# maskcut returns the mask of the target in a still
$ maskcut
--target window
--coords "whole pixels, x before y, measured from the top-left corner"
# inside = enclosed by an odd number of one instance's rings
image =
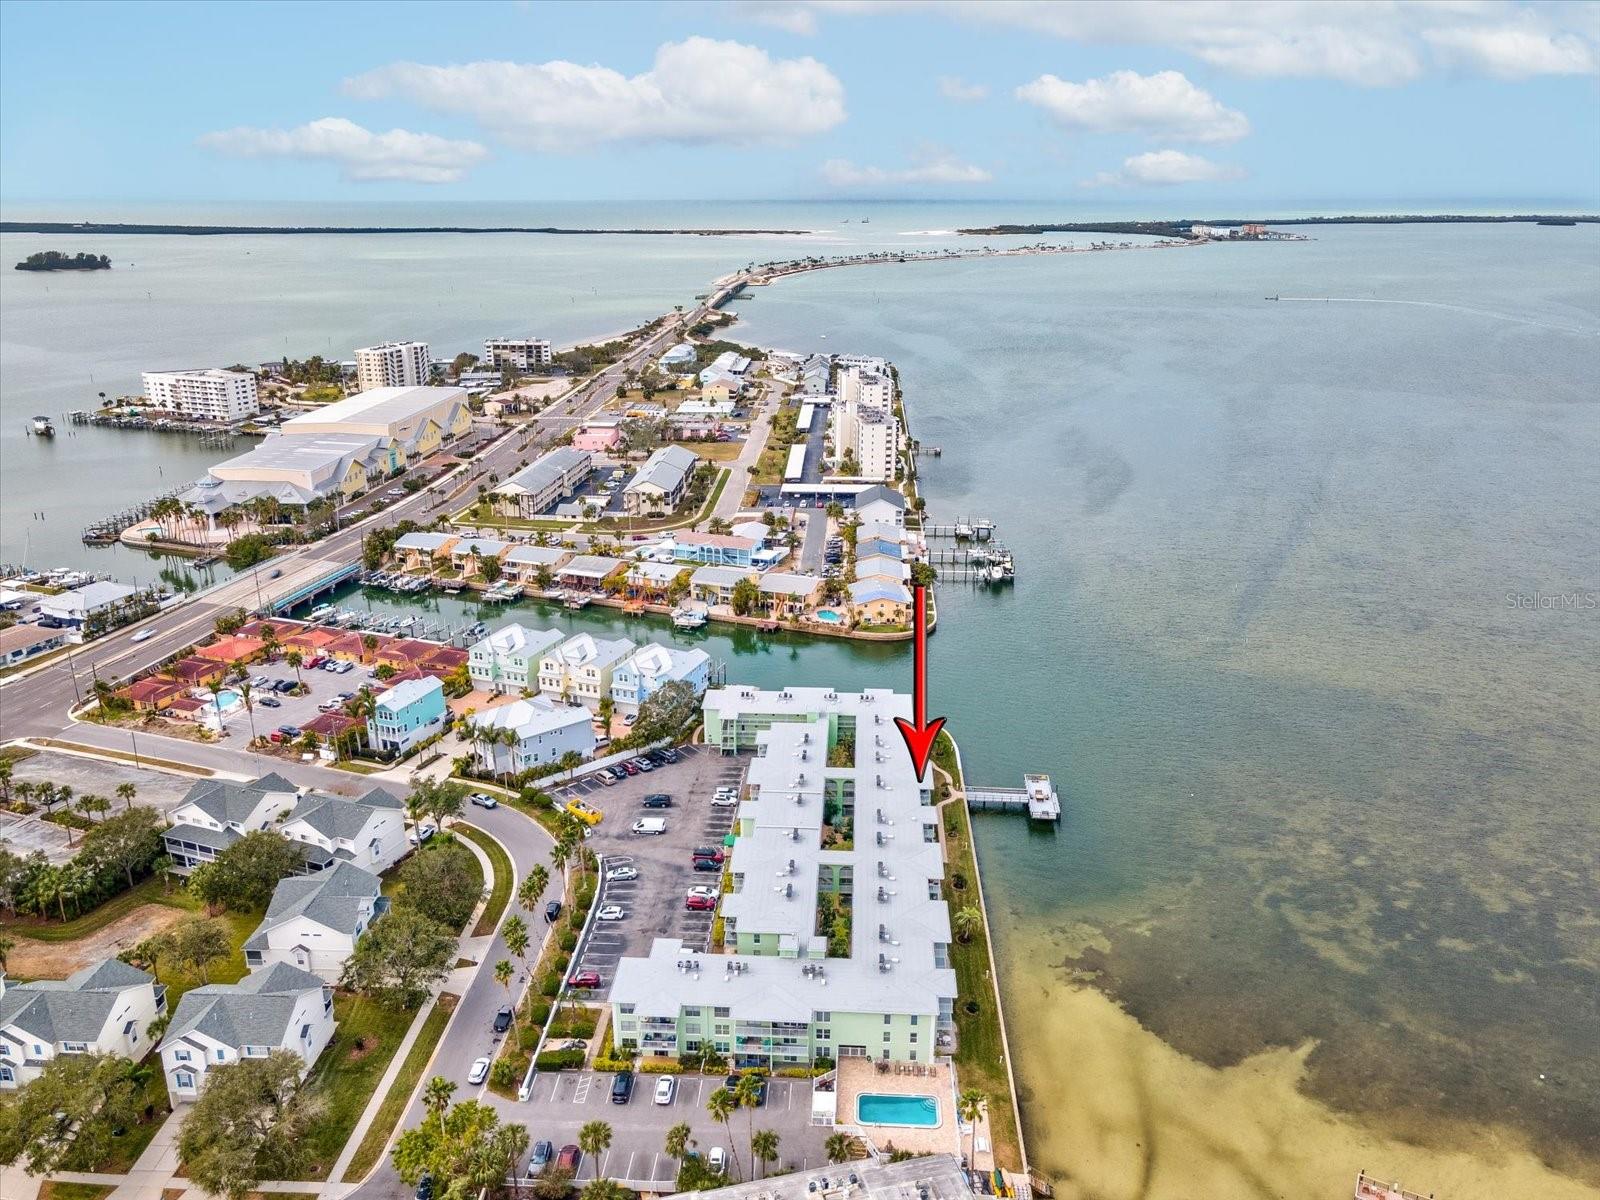
[[[136,1024],[134,1020],[128,1020],[123,1027],[123,1036],[129,1038],[133,1043],[137,1043],[138,1039]]]
[[[909,1022],[912,1027],[918,1026],[919,1021],[919,1016],[915,1014],[909,1016]]]
[[[62,1053],[79,1054],[88,1052],[88,1044],[80,1041],[62,1042]]]
[[[191,1061],[191,1053],[187,1050],[181,1049],[174,1050],[174,1061],[187,1062]]]
[[[264,1058],[268,1056],[268,1048],[264,1046],[247,1045],[242,1048],[243,1056],[249,1058]]]
[[[185,1090],[192,1090],[195,1086],[195,1077],[190,1071],[178,1071],[175,1075],[175,1081],[177,1088]]]
[[[714,1017],[725,1018],[731,1016],[731,1009],[728,1007],[718,1006],[714,1008]]]
[[[883,1025],[890,1025],[892,1021],[892,1016],[889,1014],[883,1014]]]
[[[224,1061],[226,1056],[226,1052],[224,1048],[218,1047],[215,1052],[215,1057],[218,1062]]]

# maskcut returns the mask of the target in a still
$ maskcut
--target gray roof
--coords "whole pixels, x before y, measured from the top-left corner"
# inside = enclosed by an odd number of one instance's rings
[[[313,793],[305,798],[290,818],[291,821],[304,821],[327,838],[353,838],[360,834],[377,809],[390,806],[384,804],[374,805],[366,802]]]
[[[537,494],[566,475],[569,471],[586,466],[590,460],[590,453],[563,446],[550,451],[508,478],[494,490],[497,495],[515,487],[531,494]]]
[[[163,837],[169,841],[188,842],[201,847],[219,851],[226,849],[242,837],[239,833],[230,829],[214,830],[207,827],[189,824],[179,824],[171,827],[164,831]]]
[[[887,501],[897,508],[904,510],[906,506],[906,499],[901,493],[880,484],[868,487],[857,493],[853,498],[853,506],[858,509],[873,501]]]
[[[665,446],[653,452],[624,490],[630,491],[645,485],[653,485],[669,493],[677,489],[699,461],[697,456],[680,446]]]
[[[765,594],[810,595],[821,583],[820,577],[807,574],[776,572],[768,572],[760,577],[759,582],[760,591]]]
[[[751,569],[730,567],[704,566],[695,570],[690,582],[695,585],[707,585],[719,587],[730,587],[740,581],[751,577]]]
[[[293,794],[297,792],[295,785],[275,774],[269,774],[251,783],[244,784],[218,779],[207,779],[195,783],[184,796],[183,804],[195,804],[208,816],[223,824],[247,821],[267,794],[283,792]]]
[[[248,786],[266,792],[289,792],[298,794],[300,787],[277,772],[269,772],[251,782]]]
[[[204,985],[187,992],[180,1001],[162,1043],[163,1048],[195,1031],[230,1047],[249,1045],[280,1045],[284,1041],[297,999],[308,990],[325,988],[325,982],[317,976],[286,963],[276,963],[252,973],[235,984]]]
[[[405,805],[402,800],[383,788],[375,788],[359,798],[360,803],[372,807],[397,809],[404,810]]]
[[[13,1025],[44,1042],[56,1043],[66,1041],[92,1042],[98,1038],[110,1013],[125,989],[154,982],[151,975],[114,958],[81,969],[64,981],[46,980],[8,985],[0,1000],[0,1027]]]
[[[381,892],[381,881],[377,876],[349,862],[342,862],[317,875],[287,877],[278,883],[261,924],[245,943],[245,949],[266,949],[271,929],[302,916],[336,932],[353,935]]]

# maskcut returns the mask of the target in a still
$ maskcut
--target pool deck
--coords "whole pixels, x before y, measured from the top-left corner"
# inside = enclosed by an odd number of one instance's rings
[[[889,1147],[921,1154],[960,1153],[951,1068],[946,1064],[891,1063],[881,1073],[875,1060],[859,1057],[847,1057],[839,1061],[837,1075],[839,1124],[856,1124],[857,1098],[863,1094],[924,1096],[934,1098],[938,1102],[939,1125],[915,1127],[859,1123],[880,1150],[887,1152]],[[923,1074],[902,1073],[918,1070]]]

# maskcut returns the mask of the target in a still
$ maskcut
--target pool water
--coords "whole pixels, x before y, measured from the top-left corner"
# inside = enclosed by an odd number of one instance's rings
[[[242,703],[239,693],[230,689],[226,689],[216,693],[214,701],[215,707],[224,711],[233,709]]]
[[[836,611],[828,609],[819,609],[814,615],[816,620],[823,623],[834,624],[842,624],[844,620],[843,616]]]
[[[937,1099],[925,1096],[882,1094],[862,1094],[857,1099],[857,1119],[859,1123],[923,1128],[937,1126],[940,1122]]]

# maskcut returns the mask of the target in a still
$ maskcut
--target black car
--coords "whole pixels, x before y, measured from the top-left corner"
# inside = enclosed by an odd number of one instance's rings
[[[545,919],[547,923],[554,923],[560,916],[563,910],[563,906],[561,902],[557,900],[551,900],[545,907]]]
[[[434,1190],[432,1176],[424,1174],[421,1178],[414,1194],[416,1200],[432,1200]]]
[[[293,681],[287,680],[279,680],[272,683],[272,689],[280,693],[288,693],[293,691],[297,685]]]
[[[494,1032],[503,1034],[511,1025],[514,1011],[508,1006],[503,1006],[497,1012],[493,1024]]]
[[[657,765],[664,765],[669,761],[665,756],[665,749],[658,749],[649,752],[644,756]]]
[[[612,1085],[610,1098],[612,1104],[627,1104],[631,1097],[634,1079],[631,1071],[620,1071],[615,1074]]]
[[[761,1074],[754,1076],[756,1083],[755,1107],[763,1107],[767,1097],[767,1078]],[[728,1091],[733,1092],[738,1086],[741,1076],[740,1072],[735,1072],[728,1075],[724,1085]]]
[[[281,701],[274,696],[270,695],[263,695],[255,700],[255,703],[261,706],[271,708],[276,708],[281,707]]]
[[[670,795],[658,793],[645,796],[642,802],[642,807],[649,809],[663,809],[672,807],[672,801]]]
[[[693,870],[700,872],[720,872],[722,868],[722,864],[713,859],[707,858],[695,858],[693,861]]]

